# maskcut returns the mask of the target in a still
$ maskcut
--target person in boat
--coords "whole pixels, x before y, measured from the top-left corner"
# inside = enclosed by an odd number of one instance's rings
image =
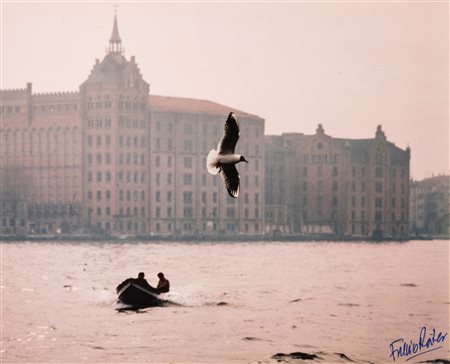
[[[154,291],[156,291],[155,288],[150,285],[145,278],[145,273],[141,272],[138,274],[138,278],[134,279],[133,282],[141,286],[142,287],[147,289],[153,292]]]
[[[126,285],[131,282],[135,283],[144,288],[154,293],[157,293],[157,289],[156,289],[149,284],[145,278],[145,273],[143,272],[139,272],[138,277],[139,278],[129,278],[124,281],[117,286],[116,291],[118,292]]]
[[[162,272],[161,272],[157,275],[159,279],[159,281],[156,289],[158,294],[161,293],[165,293],[169,292],[170,288],[170,284],[169,280],[167,280]]]

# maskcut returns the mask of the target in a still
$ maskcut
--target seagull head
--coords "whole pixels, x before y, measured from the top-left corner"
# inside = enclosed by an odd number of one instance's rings
[[[248,162],[245,158],[245,157],[241,155],[240,158],[239,162],[244,162],[248,163]]]

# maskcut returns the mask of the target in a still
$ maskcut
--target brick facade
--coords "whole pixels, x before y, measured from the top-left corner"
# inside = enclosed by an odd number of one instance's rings
[[[349,236],[404,237],[408,235],[409,193],[409,167],[410,153],[409,149],[403,151],[387,140],[379,125],[374,139],[364,139],[358,140],[334,138],[325,134],[323,127],[319,125],[315,135],[287,134],[266,137],[266,231],[311,234],[331,234],[341,236]]]
[[[1,91],[2,102],[0,132],[1,143],[0,166],[2,178],[1,185],[1,234],[14,234],[74,232],[126,235],[262,234],[264,225],[264,119],[210,101],[150,95],[150,86],[143,78],[133,56],[129,60],[124,56],[116,18],[108,52],[102,61],[97,60],[86,81],[81,84],[79,92],[42,94],[33,94],[31,83],[26,89]],[[241,126],[241,140],[238,146],[252,165],[238,166],[243,172],[241,195],[237,201],[227,197],[220,177],[207,174],[205,163],[207,152],[216,146],[222,134],[225,120],[230,111],[235,111]]]

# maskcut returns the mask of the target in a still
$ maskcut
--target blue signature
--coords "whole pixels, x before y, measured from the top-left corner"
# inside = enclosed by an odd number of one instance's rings
[[[447,337],[447,333],[443,333],[441,332],[437,333],[436,329],[433,328],[432,332],[427,333],[427,329],[425,326],[421,328],[418,342],[412,341],[414,340],[409,340],[409,343],[402,338],[395,340],[390,343],[390,357],[394,360],[403,357],[409,357],[406,361],[410,360],[420,355],[426,354],[426,353],[437,350],[444,346],[435,346],[443,342],[444,342]],[[413,356],[409,356],[413,354]]]

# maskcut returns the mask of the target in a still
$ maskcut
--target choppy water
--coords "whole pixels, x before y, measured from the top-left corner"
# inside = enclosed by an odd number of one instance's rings
[[[317,362],[391,362],[389,344],[397,338],[418,338],[421,327],[449,332],[449,241],[414,241],[405,243],[219,243],[215,244],[135,243],[2,243],[2,344],[1,353],[3,362],[32,363],[150,363],[154,362],[221,363],[276,362],[273,356],[278,353],[304,352],[318,355]],[[162,270],[171,281],[172,291],[169,298],[182,306],[150,308],[137,312],[117,312],[115,286],[124,279],[135,275],[144,270],[150,283],[156,284],[156,273]],[[418,357],[421,361],[450,357],[449,338],[441,348]],[[297,363],[303,360],[282,358]],[[405,362],[405,357],[395,362]]]

